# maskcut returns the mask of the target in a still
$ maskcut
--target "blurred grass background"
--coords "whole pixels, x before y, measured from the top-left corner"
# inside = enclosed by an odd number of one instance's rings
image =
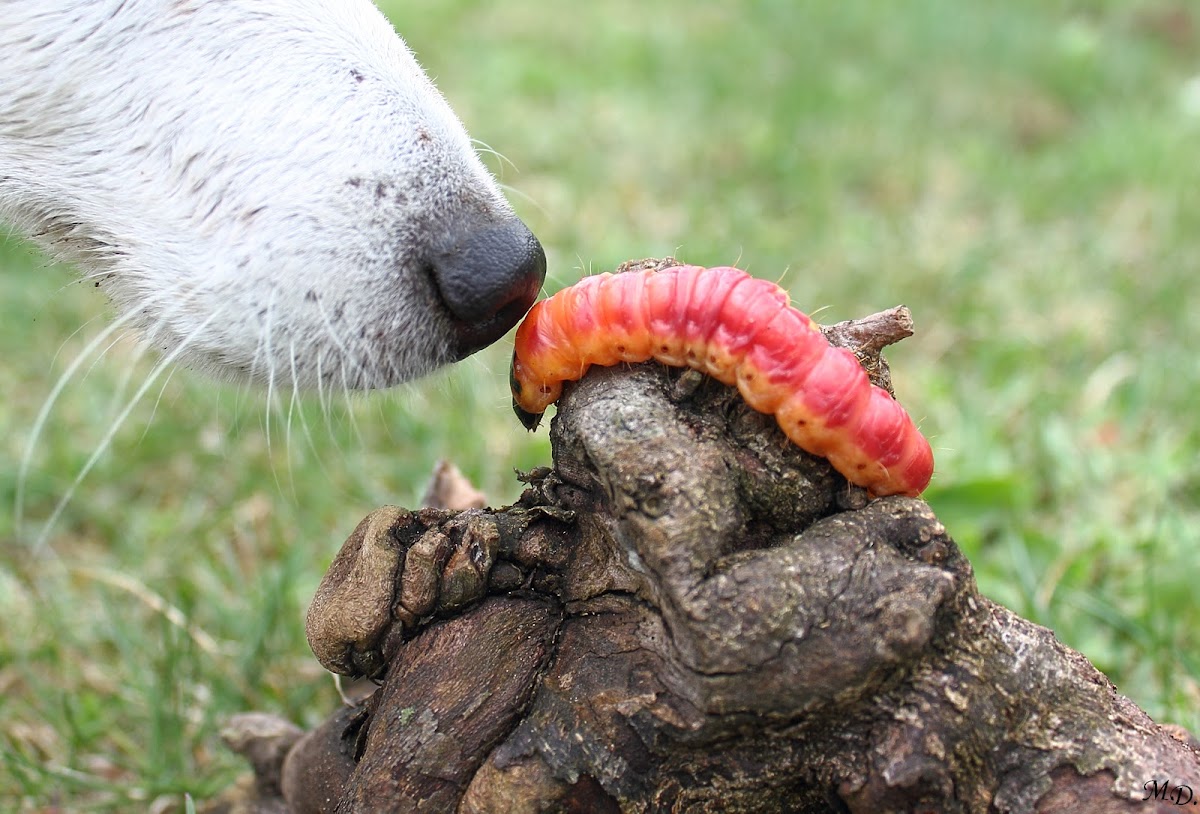
[[[735,264],[789,286],[797,305],[828,323],[905,302],[914,310],[918,334],[889,353],[898,392],[937,448],[938,474],[927,496],[974,563],[984,593],[1058,632],[1155,717],[1200,730],[1200,534],[1197,394],[1200,290],[1200,12],[1182,0],[914,0],[910,3],[680,0],[655,3],[421,0],[384,6],[475,136],[506,156],[491,162],[550,257],[549,291],[632,257],[674,255],[694,264]],[[205,799],[243,768],[218,742],[218,724],[234,711],[269,709],[311,726],[337,703],[333,687],[311,660],[300,627],[305,604],[338,545],[363,515],[384,502],[414,505],[437,458],[453,458],[499,505],[519,493],[511,471],[549,461],[546,433],[528,437],[508,413],[506,342],[423,384],[341,405],[267,408],[261,395],[179,372],[141,401],[48,534],[53,555],[35,560],[13,530],[19,459],[55,380],[105,324],[105,302],[20,243],[0,245],[0,638],[0,810],[183,811],[184,794]],[[124,340],[70,381],[49,416],[23,485],[26,522],[36,533],[151,366]]]

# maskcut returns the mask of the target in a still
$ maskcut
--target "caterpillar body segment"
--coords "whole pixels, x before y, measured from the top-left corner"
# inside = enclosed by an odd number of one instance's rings
[[[662,270],[596,275],[535,304],[517,331],[511,374],[514,409],[527,428],[535,429],[544,410],[561,396],[563,381],[580,379],[592,364],[636,363],[654,359],[668,365],[694,368],[738,389],[751,408],[774,416],[788,438],[808,452],[825,457],[848,480],[878,495],[901,494],[916,496],[928,485],[934,467],[931,448],[902,407],[885,391],[872,385],[855,356],[846,349],[832,347],[812,319],[789,305],[787,293],[777,285],[729,267],[680,266]]]

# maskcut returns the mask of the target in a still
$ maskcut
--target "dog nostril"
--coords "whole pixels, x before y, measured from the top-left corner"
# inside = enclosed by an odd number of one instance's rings
[[[465,356],[497,340],[522,317],[535,300],[545,278],[546,262],[542,246],[522,222],[514,218],[500,223],[489,223],[454,231],[442,250],[434,253],[432,267],[433,277],[447,308],[459,324],[458,357]]]

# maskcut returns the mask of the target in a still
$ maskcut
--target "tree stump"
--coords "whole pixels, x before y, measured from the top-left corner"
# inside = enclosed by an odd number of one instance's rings
[[[282,769],[281,794],[292,812],[912,812],[1166,812],[1200,795],[1200,752],[1185,732],[1158,726],[1083,658],[1042,629],[979,595],[969,564],[924,501],[897,497],[874,499],[786,440],[771,418],[749,410],[735,391],[698,375],[651,365],[595,369],[565,393],[551,429],[555,468],[528,476],[529,487],[515,506],[500,510],[378,510],[359,525],[330,569],[309,615],[310,640],[323,663],[338,672],[372,674],[382,685],[363,705],[343,709],[292,749]],[[870,356],[869,341],[847,340]]]

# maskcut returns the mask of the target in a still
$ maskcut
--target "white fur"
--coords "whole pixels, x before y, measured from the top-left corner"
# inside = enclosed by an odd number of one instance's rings
[[[223,375],[286,386],[374,387],[395,384],[450,360],[453,324],[439,300],[426,263],[440,226],[467,209],[498,220],[513,216],[456,117],[379,11],[366,0],[0,0],[0,217],[92,276],[150,343],[179,361]]]

